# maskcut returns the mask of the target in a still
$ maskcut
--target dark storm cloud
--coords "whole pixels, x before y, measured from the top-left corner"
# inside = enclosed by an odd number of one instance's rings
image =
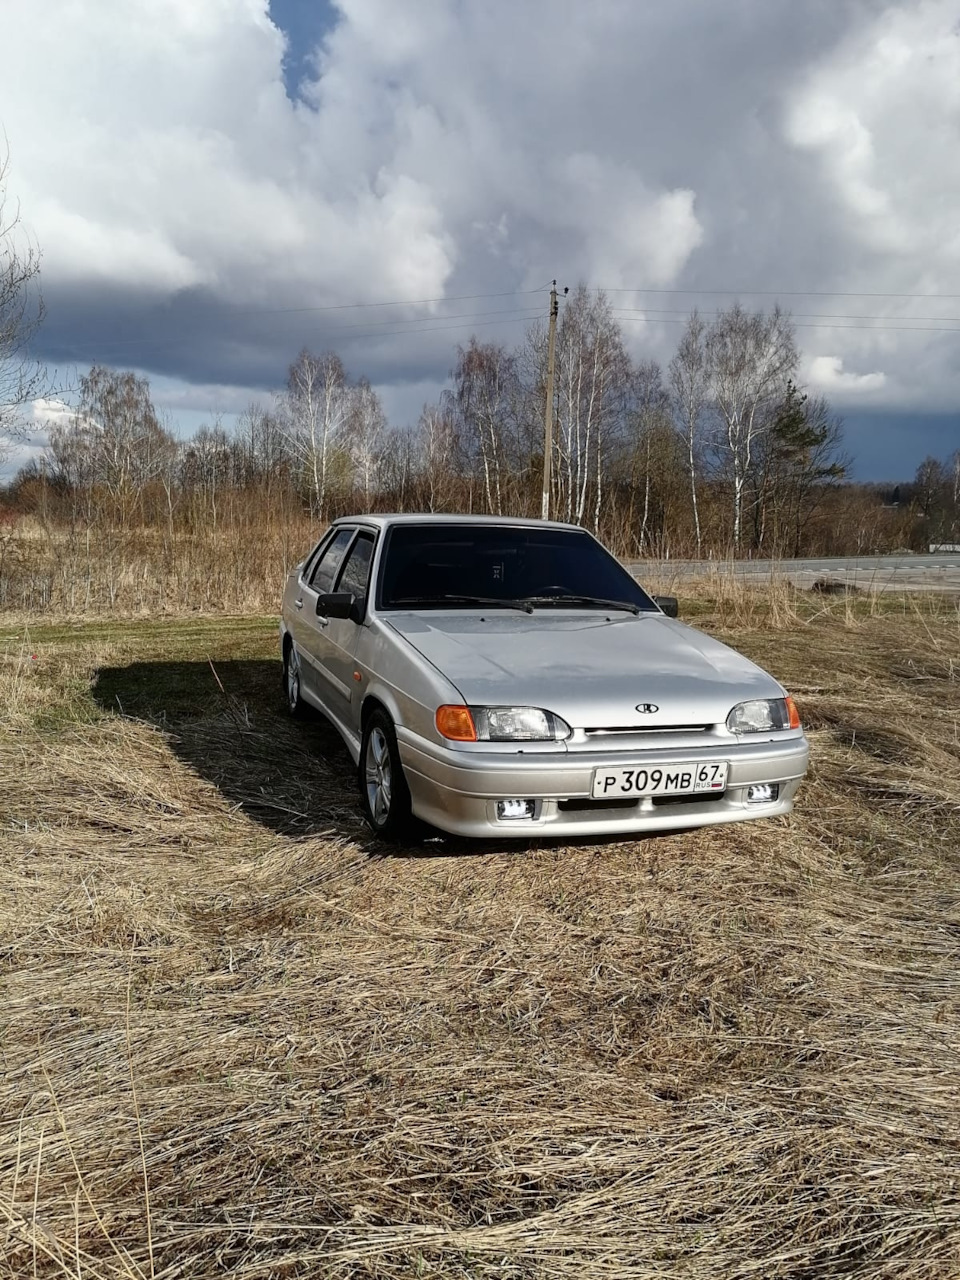
[[[861,414],[916,412],[929,440],[942,444],[935,414],[957,397],[956,340],[940,333],[875,332],[876,320],[949,329],[960,300],[868,295],[960,293],[960,240],[949,214],[960,198],[960,176],[941,160],[960,120],[960,64],[952,3],[750,0],[636,4],[613,0],[558,10],[544,1],[471,5],[439,0],[398,7],[392,0],[342,0],[335,11],[283,0],[162,0],[144,17],[119,0],[51,1],[40,20],[30,0],[13,0],[7,24],[14,41],[51,34],[45,93],[39,99],[27,67],[6,84],[4,115],[22,205],[43,247],[48,315],[40,355],[58,365],[101,362],[144,370],[171,387],[181,383],[270,391],[301,347],[337,349],[354,375],[365,375],[405,404],[447,377],[457,343],[476,333],[514,343],[544,301],[549,279],[607,287],[616,306],[651,309],[647,323],[624,319],[633,351],[666,360],[691,306],[773,305],[776,293],[796,317],[807,379],[844,410]],[[347,304],[430,298],[443,304],[345,309]],[[916,429],[901,440],[905,466],[917,448]],[[891,459],[901,437],[891,425]]]

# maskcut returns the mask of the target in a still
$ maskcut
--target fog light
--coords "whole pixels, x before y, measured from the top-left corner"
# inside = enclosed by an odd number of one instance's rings
[[[497,816],[499,820],[521,820],[534,818],[536,805],[534,800],[508,799],[497,802]]]
[[[746,799],[748,803],[769,803],[777,800],[779,795],[779,784],[755,784],[748,787],[746,791]]]

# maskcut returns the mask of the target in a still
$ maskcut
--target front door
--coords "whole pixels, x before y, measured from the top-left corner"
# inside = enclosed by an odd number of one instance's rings
[[[320,677],[320,664],[326,647],[325,630],[329,624],[327,619],[317,618],[316,605],[319,594],[331,591],[356,532],[354,527],[346,527],[339,530],[313,566],[309,580],[300,582],[301,589],[295,603],[296,611],[291,621],[291,629],[301,662],[301,682],[307,694],[317,700],[323,708],[333,715],[333,707],[328,707],[326,681]]]
[[[318,654],[317,675],[324,688],[323,701],[348,732],[355,735],[359,732],[359,705],[362,694],[361,686],[354,676],[355,664],[354,660],[365,610],[367,591],[374,546],[373,534],[360,530],[344,558],[332,590],[353,595],[356,603],[353,617],[346,619],[330,617],[321,629],[322,637]]]

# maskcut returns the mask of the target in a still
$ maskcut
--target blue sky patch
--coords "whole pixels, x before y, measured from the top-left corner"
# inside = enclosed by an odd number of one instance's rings
[[[295,100],[299,95],[299,87],[304,79],[313,75],[311,56],[324,37],[338,22],[338,13],[332,0],[270,0],[269,8],[271,20],[286,34],[288,45],[283,68],[285,87],[289,97]]]

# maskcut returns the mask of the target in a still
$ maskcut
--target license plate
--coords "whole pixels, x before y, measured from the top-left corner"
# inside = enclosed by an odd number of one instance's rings
[[[728,762],[712,763],[682,762],[648,767],[597,769],[593,774],[592,797],[596,799],[635,798],[646,796],[681,795],[703,792],[718,792],[726,789]]]

